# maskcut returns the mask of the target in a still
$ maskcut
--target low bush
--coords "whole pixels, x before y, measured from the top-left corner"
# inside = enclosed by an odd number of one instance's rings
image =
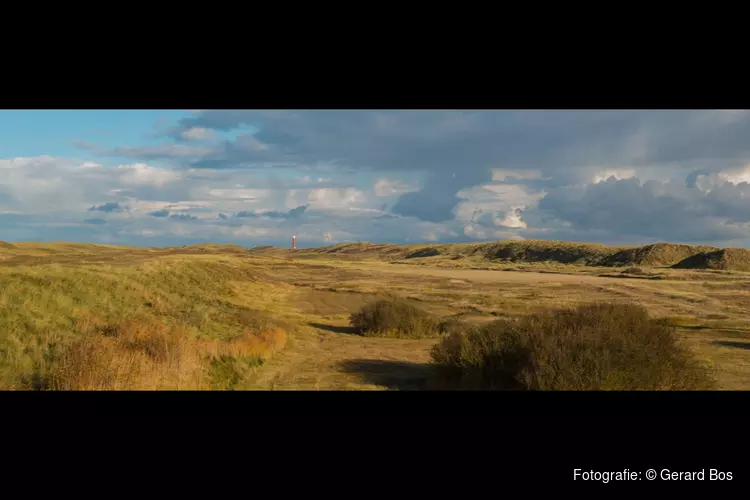
[[[352,314],[350,318],[350,324],[361,334],[365,336],[374,336],[420,338],[439,336],[441,332],[440,320],[427,312],[401,299],[391,299],[389,300],[381,300],[370,303],[361,308],[358,312]]]
[[[468,332],[472,327],[468,324],[455,317],[449,317],[441,320],[438,325],[438,329],[440,333],[445,335],[462,334],[468,333]]]
[[[709,369],[695,358],[690,350],[681,342],[673,325],[650,317],[643,307],[627,304],[592,304],[573,309],[540,313],[516,319],[502,319],[465,334],[455,332],[433,348],[432,357],[449,387],[467,389],[544,390],[687,390],[712,388],[714,383]]]

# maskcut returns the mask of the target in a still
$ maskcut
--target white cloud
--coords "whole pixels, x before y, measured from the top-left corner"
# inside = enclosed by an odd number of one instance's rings
[[[206,128],[198,127],[194,127],[187,130],[182,131],[181,135],[184,139],[189,140],[209,140],[217,138],[215,131]]]
[[[346,188],[325,188],[303,189],[292,189],[287,191],[286,195],[285,208],[292,209],[305,204],[309,204],[312,209],[323,211],[337,211],[348,210],[368,201],[365,192],[354,187],[348,187]]]
[[[716,175],[721,180],[735,184],[740,184],[738,183],[745,182],[750,183],[750,165],[746,165],[742,167],[734,169],[728,169],[720,172]]]
[[[162,186],[168,183],[181,179],[182,175],[178,172],[161,168],[156,168],[145,164],[137,163],[139,164],[121,165],[115,168],[123,172],[119,179],[125,184],[149,184],[155,186]]]
[[[725,183],[736,185],[743,183],[750,183],[750,165],[736,168],[729,168],[714,172],[698,174],[695,179],[695,184],[698,189],[705,193],[711,192]]]
[[[526,207],[512,207],[510,211],[509,211],[504,215],[503,219],[495,219],[494,221],[496,226],[502,226],[510,228],[526,228],[527,224],[522,219],[522,210]]]
[[[416,190],[416,188],[410,186],[406,183],[394,180],[390,180],[385,178],[379,178],[374,185],[374,191],[376,196],[381,197],[385,197],[397,195]]]
[[[750,184],[743,182],[733,183],[720,180],[718,174],[698,175],[694,188],[683,179],[677,178],[665,182],[653,180],[642,181],[636,178],[618,179],[611,176],[608,180],[583,186],[572,186],[553,188],[539,203],[539,212],[531,214],[539,221],[543,221],[549,227],[559,222],[567,223],[570,235],[591,233],[611,240],[627,238],[657,239],[663,241],[702,243],[743,239],[748,237],[748,224],[750,220]],[[736,180],[742,179],[742,173],[729,175]]]
[[[463,200],[456,206],[455,215],[457,220],[466,222],[476,220],[481,214],[483,219],[491,218],[491,225],[500,225],[519,228],[526,227],[524,222],[520,218],[520,211],[536,206],[545,193],[535,192],[526,186],[517,184],[492,184],[463,190],[457,194]]]
[[[594,183],[599,183],[613,177],[618,180],[630,178],[635,177],[636,173],[635,169],[629,168],[615,168],[611,169],[607,169],[596,172],[593,176],[592,181]]]
[[[268,198],[271,195],[271,191],[267,189],[255,189],[233,188],[227,189],[210,189],[209,194],[213,197],[224,199],[233,200],[255,201]]]

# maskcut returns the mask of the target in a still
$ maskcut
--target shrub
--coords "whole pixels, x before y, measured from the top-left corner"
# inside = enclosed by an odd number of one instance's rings
[[[472,327],[466,323],[455,317],[449,317],[441,320],[438,325],[438,329],[441,334],[447,335],[460,334],[464,334],[468,332]]]
[[[382,336],[420,338],[429,337],[440,335],[440,321],[432,315],[421,309],[416,307],[401,299],[378,300],[368,304],[350,316],[350,324],[361,334],[365,336]]]
[[[714,387],[709,369],[694,358],[691,351],[679,341],[675,328],[664,321],[651,318],[643,307],[627,304],[591,304],[573,309],[541,313],[517,319],[502,319],[465,334],[455,333],[433,348],[432,357],[449,386],[467,389],[552,390],[668,390],[707,389]]]

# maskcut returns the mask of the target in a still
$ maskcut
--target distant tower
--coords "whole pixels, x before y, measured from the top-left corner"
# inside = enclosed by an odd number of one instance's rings
[[[296,249],[296,236],[293,236],[292,239],[292,249]]]

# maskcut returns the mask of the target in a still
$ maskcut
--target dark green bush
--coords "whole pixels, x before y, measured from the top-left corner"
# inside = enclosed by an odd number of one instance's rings
[[[439,320],[429,313],[401,299],[378,300],[368,304],[350,316],[350,324],[361,334],[365,336],[375,336],[398,337],[421,338],[438,336],[441,332]]]
[[[694,358],[692,352],[680,341],[675,328],[664,321],[651,318],[643,307],[627,304],[593,304],[574,309],[541,313],[517,319],[501,319],[466,334],[454,333],[433,348],[432,357],[439,368],[445,382],[454,387],[465,389],[547,390],[684,390],[713,388],[713,380],[708,368]]]

